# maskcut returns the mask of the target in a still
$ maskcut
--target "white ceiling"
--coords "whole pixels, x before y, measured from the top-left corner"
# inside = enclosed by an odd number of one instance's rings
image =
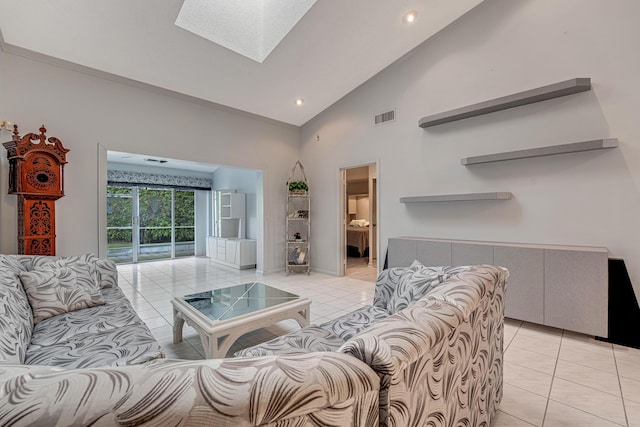
[[[27,50],[155,86],[298,126],[302,125],[393,62],[484,0],[318,0],[266,58],[262,64],[174,25],[184,2],[180,0],[0,0],[0,26],[6,50]],[[401,22],[403,15],[410,10],[418,11],[417,21],[410,25]],[[300,108],[294,104],[295,98],[303,98],[305,102]],[[269,0],[274,3],[296,0]]]

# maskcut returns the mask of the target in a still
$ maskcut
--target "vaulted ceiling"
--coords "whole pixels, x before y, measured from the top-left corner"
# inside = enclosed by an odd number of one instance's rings
[[[260,63],[263,53],[255,60],[176,25],[183,4],[183,0],[0,0],[0,27],[6,51],[52,58],[154,86],[291,124],[300,126],[477,5],[483,0],[319,0],[314,3],[295,17],[301,19],[288,31],[280,29],[286,35]],[[285,21],[282,5],[297,0],[251,0],[249,4],[264,3],[261,7],[276,7],[269,19],[274,22]],[[246,35],[255,23],[236,16],[238,24],[229,25],[232,39]],[[417,18],[413,24],[404,23],[402,17],[409,11],[417,11]],[[210,25],[220,28],[222,24],[219,12],[213,12]],[[212,3],[231,4],[244,0],[208,0]],[[300,107],[294,103],[299,97],[305,101]]]

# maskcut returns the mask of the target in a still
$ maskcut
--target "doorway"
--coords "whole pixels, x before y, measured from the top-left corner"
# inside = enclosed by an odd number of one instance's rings
[[[378,256],[377,252],[378,226],[378,195],[377,190],[378,186],[377,167],[376,163],[362,165],[341,169],[340,214],[341,233],[340,244],[340,275],[374,282],[377,276]]]

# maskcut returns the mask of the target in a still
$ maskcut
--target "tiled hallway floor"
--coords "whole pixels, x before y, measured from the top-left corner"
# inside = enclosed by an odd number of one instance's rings
[[[505,331],[504,394],[499,413],[491,427],[544,426],[640,426],[640,350],[600,342],[579,334],[506,319]],[[257,275],[254,270],[241,271],[221,266],[205,258],[186,258],[178,260],[119,266],[120,284],[140,316],[147,324],[160,342],[169,358],[200,359],[204,353],[198,336],[193,329],[185,325],[183,342],[174,346],[172,342],[172,310],[170,302],[172,297],[254,281],[262,281],[278,288],[310,298],[312,323],[320,323],[372,302],[374,283],[347,277],[336,277],[318,273],[285,276],[284,273]],[[298,327],[294,321],[283,321],[273,326],[241,337],[231,351],[258,343]]]

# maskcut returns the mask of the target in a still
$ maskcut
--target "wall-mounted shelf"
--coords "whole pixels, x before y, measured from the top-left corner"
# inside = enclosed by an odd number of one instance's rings
[[[460,159],[463,166],[520,159],[581,152],[614,148],[618,147],[618,140],[615,138],[610,138],[606,139],[601,139],[537,148],[521,150],[470,157]]]
[[[439,202],[464,201],[493,200],[507,200],[512,198],[512,192],[489,192],[487,193],[477,193],[459,194],[437,195],[428,196],[406,197],[399,198],[401,203],[416,203]]]
[[[420,128],[425,128],[468,118],[516,107],[577,93],[590,90],[591,86],[590,78],[575,78],[569,80],[533,89],[463,107],[421,118],[418,124]]]

